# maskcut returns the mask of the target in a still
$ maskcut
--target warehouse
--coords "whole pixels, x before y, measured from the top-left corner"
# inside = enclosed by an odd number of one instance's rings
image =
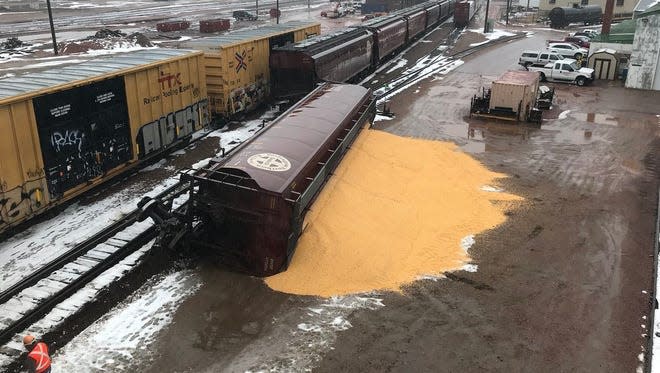
[[[135,165],[141,160],[171,147],[208,123],[206,87],[204,81],[203,52],[182,50],[150,49],[108,58],[100,58],[72,66],[0,80],[0,152],[0,232],[4,230],[77,195]]]
[[[255,29],[243,30],[219,36],[194,40],[183,43],[180,47],[205,51],[206,80],[209,94],[210,110],[218,116],[225,119],[239,113],[243,113],[254,109],[270,95],[270,71],[269,64],[270,52],[274,47],[296,42],[306,39],[312,36],[320,34],[320,24],[305,22],[289,22],[281,24],[263,27]]]

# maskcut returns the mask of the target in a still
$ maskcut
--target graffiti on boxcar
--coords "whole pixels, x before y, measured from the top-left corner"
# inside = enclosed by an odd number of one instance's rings
[[[38,168],[40,169],[28,169],[26,173],[29,178],[32,179],[40,178],[44,176],[45,174],[45,172],[43,168]]]
[[[268,93],[268,80],[261,74],[256,78],[254,83],[231,91],[230,96],[230,112],[236,113],[256,108],[259,104],[263,102]]]
[[[77,147],[78,151],[81,151],[84,139],[84,135],[81,131],[77,130],[67,130],[63,132],[56,131],[52,133],[51,138],[51,143],[53,148],[56,152],[60,152],[63,148],[73,146]]]
[[[10,191],[5,191],[6,187],[6,182],[0,194],[0,226],[8,224],[32,214],[42,207],[44,193],[44,189],[40,181],[36,182],[29,182]]]

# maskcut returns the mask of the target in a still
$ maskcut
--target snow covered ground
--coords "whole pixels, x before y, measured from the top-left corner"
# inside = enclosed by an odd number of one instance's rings
[[[469,32],[481,34],[485,36],[487,40],[482,42],[474,43],[470,44],[470,47],[473,47],[489,43],[494,40],[496,40],[502,37],[511,36],[516,35],[513,33],[498,29],[493,30],[493,32],[487,33],[483,33],[483,29],[470,29]]]
[[[138,201],[145,195],[154,196],[176,183],[178,179],[175,168],[167,165],[166,159],[141,171],[145,173],[167,168],[169,176],[160,180],[133,183],[111,195],[86,205],[75,203],[53,218],[35,225],[16,235],[0,243],[0,291],[5,290],[51,260],[136,208]],[[97,296],[101,289],[120,278],[122,274],[134,266],[151,247],[151,243],[100,276],[63,303],[59,305],[40,321],[26,330],[37,335],[41,335],[59,324],[83,305]],[[207,137],[218,138],[218,149],[230,150],[256,133],[264,121],[273,119],[277,112],[277,107],[264,114],[261,118],[247,122],[239,128],[229,131],[222,129],[208,133]],[[189,292],[174,289],[174,296],[167,298],[173,307],[196,288],[192,285]],[[0,354],[0,368],[10,362],[14,353],[7,355]],[[20,351],[22,347],[16,339],[6,346],[11,350]],[[187,153],[185,149],[172,153],[171,157],[178,157]],[[203,167],[211,158],[196,162],[196,167]],[[158,292],[163,287],[155,286],[154,291]],[[62,371],[82,371],[66,369]],[[197,146],[193,143],[188,149]]]
[[[132,370],[135,358],[139,356],[140,360],[148,360],[145,352],[157,333],[172,320],[173,314],[181,303],[201,286],[201,281],[192,270],[169,273],[164,276],[156,276],[143,285],[137,292],[102,318],[95,322],[71,341],[53,357],[53,371],[62,372],[99,372],[103,371],[120,372]]]

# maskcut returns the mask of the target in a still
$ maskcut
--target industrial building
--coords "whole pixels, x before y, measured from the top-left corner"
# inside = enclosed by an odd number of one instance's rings
[[[660,3],[657,3],[645,11],[638,14],[634,21],[636,26],[629,67],[628,75],[626,81],[626,87],[630,88],[660,90]]]

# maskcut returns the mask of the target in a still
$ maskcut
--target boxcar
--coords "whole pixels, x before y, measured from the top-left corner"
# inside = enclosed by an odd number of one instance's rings
[[[190,21],[169,21],[167,22],[157,23],[157,31],[161,32],[165,32],[180,31],[188,29],[190,25]]]
[[[292,97],[302,95],[312,90],[316,83],[320,81],[347,82],[360,76],[371,68],[373,63],[373,36],[370,30],[362,29],[353,29],[349,28],[333,33],[315,37],[301,42],[274,49],[271,56],[272,79],[276,97]]]
[[[412,40],[420,36],[426,30],[427,24],[427,19],[426,21],[427,14],[424,8],[416,7],[417,8],[404,9],[392,14],[404,16],[407,20],[408,24],[408,40]]]
[[[468,26],[475,13],[476,10],[474,1],[470,0],[471,1],[462,1],[454,3],[454,21],[455,27],[464,27]]]
[[[370,90],[359,86],[324,83],[224,159],[214,161],[206,168],[195,174],[188,174],[183,178],[199,185],[198,192],[192,192],[194,215],[202,217],[204,234],[191,242],[216,251],[234,269],[258,276],[269,276],[285,270],[293,254],[302,229],[305,213],[361,129],[375,114],[375,103]]]
[[[204,38],[186,42],[180,45],[186,48],[202,50],[205,55],[206,82],[208,87],[210,107],[212,112],[218,117],[226,119],[238,114],[252,110],[264,101],[270,94],[270,74],[269,61],[271,50],[275,47],[304,40],[312,36],[320,34],[320,23],[288,22],[280,24],[228,33],[220,36]]]
[[[229,19],[213,19],[209,20],[200,20],[199,27],[200,33],[211,33],[229,30],[231,25]]]
[[[440,19],[440,4],[436,2],[429,2],[424,4],[424,8],[427,13],[427,21],[426,28],[430,28],[438,23]]]
[[[4,79],[0,79],[0,159],[0,232],[81,193],[136,164],[158,150],[163,150],[188,137],[208,122],[206,89],[204,79],[203,54],[196,51],[152,49],[109,58],[100,58],[76,65]]]
[[[407,22],[405,18],[400,16],[388,16],[384,17],[379,17],[362,23],[362,24],[354,27],[359,28],[364,28],[369,30],[374,34],[375,46],[374,55],[376,62],[382,61],[405,46],[407,34]]]

